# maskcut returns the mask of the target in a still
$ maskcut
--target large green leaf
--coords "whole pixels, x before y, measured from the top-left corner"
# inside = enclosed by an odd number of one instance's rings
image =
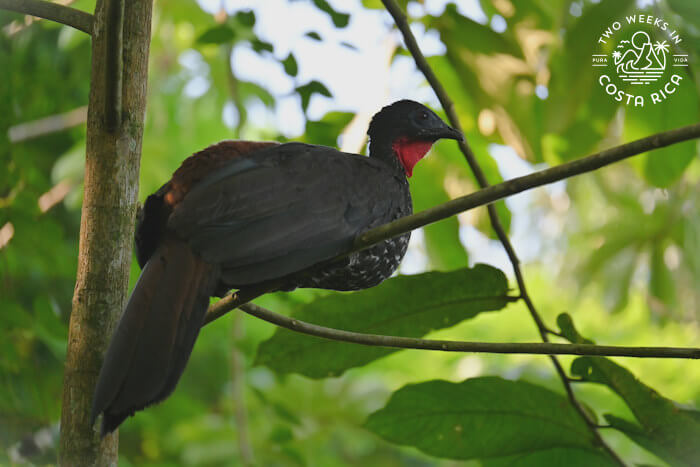
[[[565,447],[565,448],[556,447],[549,449],[544,449],[533,452],[526,452],[510,456],[484,460],[480,463],[484,467],[528,467],[561,466],[571,467],[612,466],[617,465],[604,453],[586,448]]]
[[[640,381],[628,370],[606,358],[588,357],[579,357],[572,363],[572,372],[585,380],[606,385],[623,398],[635,416],[640,425],[619,418],[609,414],[605,417],[611,425],[647,449],[673,465],[696,465],[700,459],[700,423],[698,419],[681,410],[671,401]]]
[[[596,449],[592,433],[564,396],[533,384],[520,381],[510,381],[495,377],[480,377],[457,383],[434,381],[405,386],[393,394],[386,406],[369,417],[365,426],[375,433],[393,443],[413,446],[429,454],[454,459],[475,459],[511,457],[505,462],[496,462],[492,465],[534,465],[526,460],[567,459],[566,465],[584,465],[584,460],[596,459],[595,465],[613,464],[604,454]],[[542,463],[538,465],[558,465]]]
[[[477,265],[473,268],[446,273],[434,272],[411,276],[400,276],[386,281],[380,286],[351,294],[333,294],[316,300],[293,313],[294,318],[329,327],[358,332],[411,337],[419,337],[433,330],[450,327],[481,312],[502,309],[508,302],[506,276],[499,270],[487,265]],[[278,329],[272,337],[259,346],[256,362],[281,373],[295,372],[314,378],[337,376],[349,368],[360,366],[396,351],[395,349],[356,345],[303,335],[284,329]]]

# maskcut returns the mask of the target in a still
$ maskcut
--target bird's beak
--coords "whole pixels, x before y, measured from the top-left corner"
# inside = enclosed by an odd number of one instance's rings
[[[464,140],[462,133],[445,124],[440,126],[423,130],[421,136],[431,140],[436,141],[440,139],[452,139],[460,141]]]
[[[459,141],[464,141],[464,137],[462,133],[456,130],[451,127],[446,125],[446,127],[443,131],[439,138],[453,139]]]

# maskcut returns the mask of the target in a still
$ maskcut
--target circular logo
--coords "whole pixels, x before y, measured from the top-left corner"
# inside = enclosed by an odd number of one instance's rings
[[[624,21],[614,21],[603,31],[598,40],[600,52],[592,55],[592,66],[601,71],[598,82],[604,91],[617,101],[629,105],[642,107],[646,104],[659,104],[674,94],[677,87],[683,79],[683,67],[688,67],[688,55],[682,53],[678,46],[682,40],[678,33],[670,28],[668,23],[661,18],[643,14],[625,16]]]

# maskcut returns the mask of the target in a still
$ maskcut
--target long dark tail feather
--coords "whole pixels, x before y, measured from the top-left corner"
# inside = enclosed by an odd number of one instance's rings
[[[101,431],[103,436],[115,430],[124,420],[135,412],[164,399],[173,391],[186,365],[202,324],[209,302],[219,278],[218,268],[202,261],[184,242],[170,238],[163,241],[144,267],[110,343],[98,379],[93,400],[91,423],[102,413],[103,417]]]

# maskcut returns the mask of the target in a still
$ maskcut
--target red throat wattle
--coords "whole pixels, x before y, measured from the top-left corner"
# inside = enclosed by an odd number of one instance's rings
[[[392,145],[392,149],[399,159],[405,171],[407,178],[412,176],[413,167],[421,160],[430,149],[433,143],[432,141],[410,140],[402,138],[394,141]]]

